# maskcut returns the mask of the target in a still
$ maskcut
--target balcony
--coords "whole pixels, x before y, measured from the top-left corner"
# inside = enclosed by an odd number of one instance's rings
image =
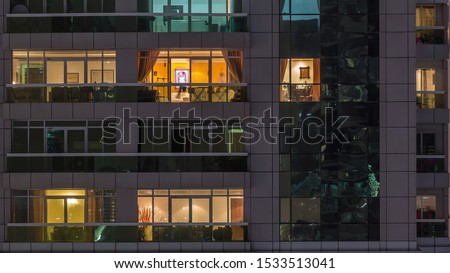
[[[179,32],[247,32],[247,15],[242,13],[226,14],[218,14],[212,15],[208,13],[153,13],[131,13],[127,14],[105,13],[66,13],[49,14],[45,13],[39,14],[7,14],[7,33],[61,33],[84,32],[145,32],[156,33]]]
[[[442,44],[447,44],[446,35],[446,31],[444,26],[418,26],[416,32],[416,44],[419,45]]]
[[[447,235],[447,224],[445,219],[417,219],[417,237],[446,237]]]
[[[77,154],[7,154],[7,172],[14,173],[41,172],[138,172],[247,172],[247,153],[151,153],[123,154],[111,153],[91,154],[87,153]]]
[[[417,155],[417,170],[416,168],[417,173],[445,173],[446,171],[446,156],[444,155]]]
[[[23,85],[16,84],[12,85],[7,85],[7,103],[82,103],[105,102],[169,102],[178,103],[201,102],[242,102],[246,101],[246,84],[214,84],[210,85],[184,84],[184,86],[177,86],[173,84],[140,84],[122,85],[116,84],[112,85],[106,84],[81,85],[65,84],[61,85],[33,84]]]
[[[443,91],[417,91],[416,95],[417,99],[416,104],[417,102],[417,108],[420,109],[446,109],[447,107],[447,92]]]
[[[94,242],[98,243],[105,242],[224,242],[247,241],[247,223],[226,223],[222,224],[210,223],[202,225],[194,224],[173,224],[169,223],[165,224],[111,223],[95,223],[89,224],[8,224],[8,242],[12,243],[27,242],[50,242],[54,243],[61,242],[70,242],[79,243]]]

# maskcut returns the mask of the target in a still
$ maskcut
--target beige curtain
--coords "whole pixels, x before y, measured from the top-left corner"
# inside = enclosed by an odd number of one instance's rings
[[[314,101],[319,101],[320,99],[320,76],[321,72],[320,65],[320,59],[314,59],[313,62],[313,75],[314,73],[313,79],[313,83],[314,83],[312,92],[312,96]]]
[[[141,82],[145,82],[147,77],[152,70],[156,62],[160,52],[159,50],[151,50],[147,51],[140,51],[139,53],[138,66],[138,81]]]
[[[225,58],[228,68],[229,76],[229,83],[242,83],[243,81],[243,66],[242,51],[222,51],[223,55]],[[231,57],[235,57],[233,58],[226,58],[226,56]]]
[[[279,82],[281,83],[285,83],[284,80],[285,75],[286,75],[287,68],[289,63],[288,59],[280,59],[280,77]]]

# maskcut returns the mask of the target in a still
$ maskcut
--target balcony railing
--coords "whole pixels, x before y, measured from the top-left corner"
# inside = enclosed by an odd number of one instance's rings
[[[23,242],[95,242],[99,243],[104,242],[222,242],[247,241],[247,223],[218,223],[196,224],[151,224],[129,223],[95,223],[89,224],[8,224],[8,242],[14,243]]]
[[[419,173],[445,173],[446,171],[446,159],[445,155],[417,155],[417,164],[416,171]]]
[[[422,109],[440,109],[447,108],[447,92],[443,91],[417,91],[416,95],[417,99],[417,108]]]
[[[131,154],[117,154],[112,153],[94,154],[7,154],[7,171],[11,173],[34,172],[243,172],[247,171],[247,153],[165,153],[141,154],[137,153]]]
[[[7,33],[60,33],[83,32],[247,32],[247,15],[242,13],[228,14],[194,13],[167,13],[163,14],[159,13],[152,14],[148,13],[71,13],[67,14],[61,13],[56,14],[7,14]]]
[[[182,86],[171,84],[116,84],[112,85],[104,84],[93,84],[79,85],[67,84],[59,85],[51,84],[47,85],[43,84],[31,84],[25,85],[14,84],[12,85],[7,85],[7,103],[46,103],[111,102],[172,102],[176,103],[197,102],[244,102],[246,99],[246,84],[186,84]]]
[[[447,237],[447,224],[445,219],[418,219],[417,222],[417,237]]]
[[[447,30],[442,26],[428,27],[420,26],[422,27],[417,27],[416,34],[416,44],[447,44],[447,40],[446,35]]]

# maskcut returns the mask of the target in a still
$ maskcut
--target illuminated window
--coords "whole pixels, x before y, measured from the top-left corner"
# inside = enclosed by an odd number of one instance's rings
[[[61,224],[80,223],[90,223],[115,222],[115,191],[107,190],[82,190],[78,189],[62,190],[53,190],[12,190],[12,223],[57,223]]]
[[[244,234],[242,227],[238,226],[224,227],[230,223],[242,223],[244,220],[244,202],[242,189],[224,190],[217,189],[213,190],[197,189],[199,190],[138,190],[138,222],[143,224],[140,228],[141,236],[141,240],[146,241],[154,241],[154,236],[158,236],[158,224],[170,223],[177,224],[198,224],[206,235],[204,228],[211,228],[214,240],[222,240],[228,229],[230,235],[229,240],[243,240]]]
[[[142,223],[233,223],[244,221],[243,212],[243,190],[161,190],[153,190],[138,190],[138,196],[139,222]]]
[[[89,83],[93,84],[108,83],[116,83],[116,55],[115,51],[23,51],[13,51],[12,74],[11,84],[84,84]],[[52,92],[57,92],[57,90],[52,90]]]
[[[238,90],[230,85],[238,85],[244,83],[243,74],[243,66],[242,51],[227,50],[221,51],[215,51],[193,50],[186,51],[178,50],[166,51],[152,50],[150,51],[139,51],[138,74],[137,81],[145,83],[155,83],[159,84],[170,83],[170,86],[157,86],[153,87],[159,92],[159,97],[172,102],[181,102],[202,101],[223,102],[232,101],[238,97]]]
[[[280,59],[280,81],[281,85],[280,89],[280,102],[312,102],[320,100],[320,59]]]
[[[421,196],[417,196],[416,199],[416,210],[417,208],[416,215],[417,219],[436,219],[436,197],[434,196],[427,196],[423,195]]]

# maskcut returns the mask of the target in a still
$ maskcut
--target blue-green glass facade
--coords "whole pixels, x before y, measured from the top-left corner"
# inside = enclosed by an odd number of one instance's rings
[[[294,120],[293,124],[281,124],[280,145],[280,241],[352,241],[379,240],[379,117],[379,33],[378,12],[379,2],[372,0],[280,0],[280,89],[287,85],[283,71],[288,63],[293,63],[293,60],[314,60],[315,68],[306,67],[314,73],[320,73],[320,80],[315,74],[314,85],[321,92],[311,99],[297,100],[293,94],[298,75],[292,66],[287,69],[292,72],[290,85],[291,89],[290,99],[280,98],[280,118],[290,117]],[[285,136],[296,137],[302,128],[304,137],[307,131],[310,137],[321,135],[323,139],[305,137],[298,143],[290,145]],[[330,125],[341,116],[349,116],[340,128],[341,135],[330,129]],[[320,121],[328,124],[308,127],[309,121]],[[300,74],[300,78],[307,78],[309,72],[305,75]]]

